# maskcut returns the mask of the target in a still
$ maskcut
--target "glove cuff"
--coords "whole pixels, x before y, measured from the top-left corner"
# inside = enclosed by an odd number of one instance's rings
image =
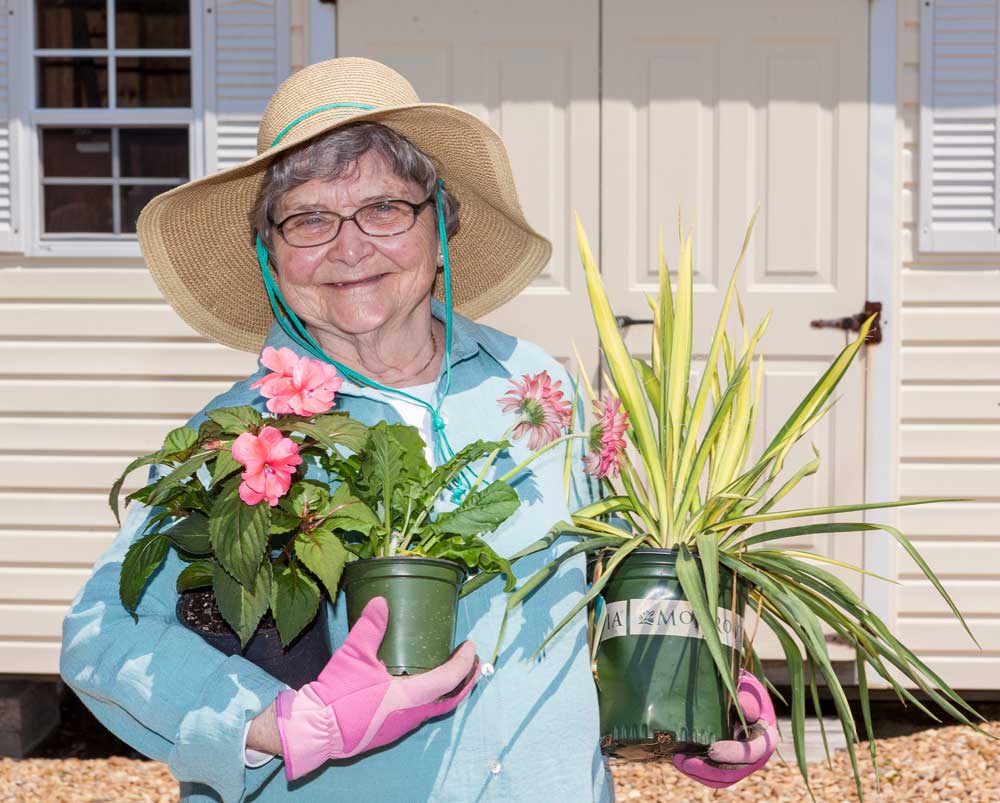
[[[275,702],[276,719],[282,746],[286,778],[291,781],[312,771],[329,759],[343,754],[343,741],[340,729],[331,707],[322,701],[308,684],[299,691],[286,690],[279,693]]]

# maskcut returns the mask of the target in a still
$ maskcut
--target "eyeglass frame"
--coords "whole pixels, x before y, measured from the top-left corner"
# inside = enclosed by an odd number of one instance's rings
[[[300,248],[310,248],[328,244],[338,237],[346,221],[353,221],[361,233],[367,236],[380,238],[398,236],[412,230],[420,213],[428,206],[435,203],[433,191],[424,201],[417,203],[410,202],[401,198],[385,198],[360,207],[350,216],[344,216],[338,213],[327,210],[311,210],[303,212],[298,212],[288,216],[278,223],[268,216],[268,221],[275,229],[289,247]],[[355,218],[358,214],[366,209],[380,204],[398,202],[410,207],[414,215],[409,227],[401,231],[390,234],[371,234],[364,229]],[[297,245],[289,243],[282,229],[292,218],[322,212],[335,215],[340,221],[334,234],[330,239],[320,242],[307,245]]]

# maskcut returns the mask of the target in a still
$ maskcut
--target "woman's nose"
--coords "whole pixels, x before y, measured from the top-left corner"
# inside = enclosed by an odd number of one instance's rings
[[[334,240],[329,243],[326,258],[332,260],[342,262],[350,266],[355,265],[370,254],[374,247],[367,235],[363,233],[354,220],[350,219],[342,222],[340,230]]]

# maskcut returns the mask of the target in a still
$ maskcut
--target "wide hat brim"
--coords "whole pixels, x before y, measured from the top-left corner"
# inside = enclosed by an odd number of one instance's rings
[[[472,114],[446,104],[420,103],[406,81],[383,65],[364,59],[339,59],[306,67],[280,87],[262,120],[257,156],[239,165],[183,185],[155,197],[143,210],[136,226],[146,264],[167,301],[190,326],[207,337],[240,350],[258,353],[274,320],[256,256],[251,217],[263,174],[274,157],[311,139],[345,125],[363,121],[380,123],[398,132],[431,157],[444,184],[461,202],[459,230],[449,241],[454,309],[467,317],[478,318],[510,300],[536,278],[550,257],[551,244],[528,224],[521,209],[505,147],[498,134]],[[340,92],[380,107],[371,111],[337,108],[316,113],[296,123],[275,147],[268,147],[275,129],[324,103],[323,93],[310,85],[310,70],[336,86],[338,74],[356,76],[360,71],[369,83],[400,81],[404,86],[390,88],[388,95],[417,101],[389,106],[370,102],[371,86],[336,87]],[[298,87],[283,104],[282,90],[295,80]],[[442,281],[437,281],[433,293],[443,301]],[[304,96],[311,105],[303,107]]]

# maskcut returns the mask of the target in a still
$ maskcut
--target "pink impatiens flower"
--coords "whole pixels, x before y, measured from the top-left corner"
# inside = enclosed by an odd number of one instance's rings
[[[628,412],[622,409],[620,399],[605,395],[599,402],[595,401],[594,406],[598,421],[592,429],[590,435],[590,451],[583,459],[585,473],[598,478],[617,476],[624,461],[626,445],[625,436],[628,426]]]
[[[265,498],[272,507],[278,504],[279,498],[288,492],[295,469],[302,461],[297,444],[274,427],[264,426],[258,435],[243,433],[232,444],[232,456],[247,469],[242,473],[239,494],[242,501],[249,505],[255,505]]]
[[[263,396],[268,399],[266,406],[271,412],[279,414],[293,413],[297,415],[306,416],[327,412],[335,405],[334,396],[344,383],[333,366],[315,359],[300,357],[287,347],[280,348],[266,347],[262,354],[260,362],[272,371],[253,384],[250,388],[260,388]]]
[[[502,406],[503,412],[517,412],[518,420],[513,429],[513,439],[519,439],[529,433],[528,447],[533,451],[557,439],[563,429],[569,425],[571,417],[571,405],[560,389],[561,380],[553,382],[546,370],[534,375],[523,374],[522,381],[511,379],[512,388],[502,397],[497,400]]]

